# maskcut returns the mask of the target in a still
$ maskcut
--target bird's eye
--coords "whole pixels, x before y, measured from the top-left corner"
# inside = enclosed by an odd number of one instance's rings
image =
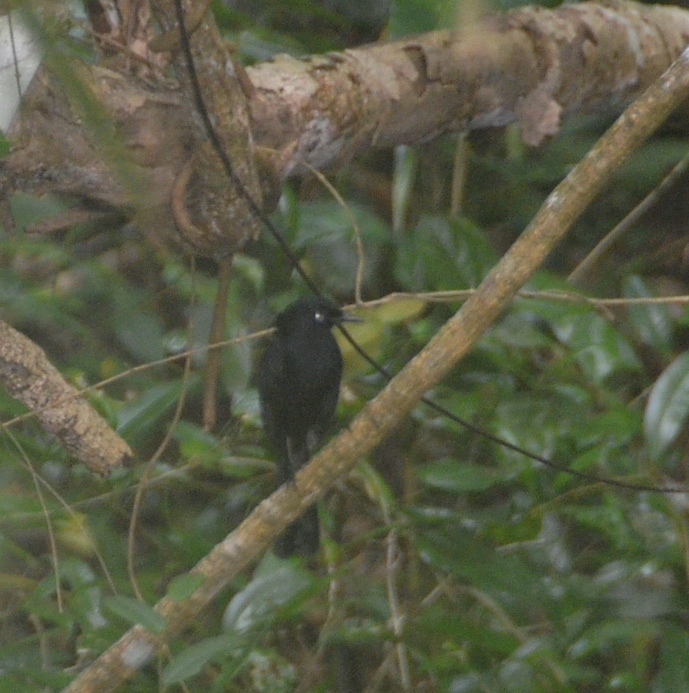
[[[316,311],[315,315],[314,313],[314,318],[316,322],[320,324],[325,322],[326,321],[326,317],[324,313],[320,311]]]

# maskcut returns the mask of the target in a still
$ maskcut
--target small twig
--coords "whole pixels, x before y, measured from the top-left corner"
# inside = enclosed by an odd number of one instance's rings
[[[394,668],[394,650],[390,650],[387,654],[383,661],[376,671],[371,680],[362,693],[376,693],[380,688],[386,676]]]
[[[72,399],[105,386],[136,373],[142,372],[154,367],[175,362],[196,354],[215,349],[219,349],[229,345],[239,344],[245,341],[266,337],[273,333],[275,328],[268,328],[254,333],[216,343],[199,346],[168,357],[129,368],[122,372],[103,380],[64,396],[54,404],[47,405],[43,408],[37,408],[27,413],[19,415],[0,424],[0,428],[6,428],[39,414],[50,407],[64,404]]]
[[[499,603],[492,597],[485,592],[469,585],[465,585],[457,584],[456,589],[469,595],[490,611],[498,620],[506,631],[515,637],[521,645],[528,641],[528,636],[524,634],[523,629],[516,625]],[[560,666],[549,656],[545,656],[544,661],[560,685],[564,684],[567,680],[567,676]]]
[[[146,465],[139,481],[133,504],[128,533],[127,554],[127,571],[136,597],[141,601],[145,601],[139,587],[135,569],[135,555],[136,529],[140,507],[144,491],[147,485],[149,476],[156,463],[167,448],[175,431],[183,410],[191,367],[192,356],[188,356],[185,365],[182,391],[172,420],[164,438]]]
[[[45,628],[41,619],[36,613],[30,613],[28,619],[34,628],[38,637],[39,643],[39,648],[41,665],[41,669],[45,671],[49,669],[50,665],[48,654],[48,646]]]
[[[129,45],[125,45],[113,37],[103,33],[100,33],[93,29],[88,22],[77,22],[77,25],[91,36],[95,40],[105,44],[124,54],[128,61],[132,59],[146,66],[150,69],[158,74],[161,72],[161,65],[132,49]],[[148,82],[150,80],[144,79]],[[151,86],[153,84],[151,79]]]
[[[459,217],[462,213],[464,191],[468,166],[468,155],[469,149],[466,132],[463,132],[458,135],[455,151],[451,190],[450,215],[453,219]]]
[[[74,508],[79,505],[79,502],[70,505],[60,493],[45,479],[37,472],[34,471],[35,477],[40,484],[51,494],[69,515],[73,521],[81,523],[82,519]],[[113,594],[117,594],[117,589],[111,574],[108,568],[102,553],[95,541],[93,544],[93,550],[110,588]],[[22,520],[29,521],[37,514],[33,513],[24,513],[20,514]],[[51,511],[46,507],[45,511],[40,516],[48,518],[53,516],[58,510]]]
[[[58,611],[63,614],[64,604],[62,593],[61,576],[57,546],[52,521],[39,483],[37,474],[34,469],[33,465],[22,446],[12,432],[8,430],[5,432],[20,453],[24,465],[30,474],[41,506],[43,516],[45,520],[50,547],[54,565],[54,569],[56,588],[56,595]]]
[[[354,292],[356,305],[363,305],[361,297],[361,288],[365,266],[365,256],[361,230],[359,225],[353,212],[334,186],[330,182],[324,174],[307,162],[297,158],[298,163],[312,173],[328,191],[341,207],[349,219],[354,235],[358,260],[355,278],[355,288]],[[272,148],[256,146],[257,151],[266,151],[272,154],[280,154],[280,152]]]
[[[27,234],[39,234],[46,235],[66,230],[78,224],[100,220],[109,216],[110,212],[90,210],[79,210],[75,209],[53,215],[45,219],[35,223],[26,225],[24,229]]]
[[[603,257],[620,238],[639,220],[644,213],[654,205],[662,194],[673,185],[684,172],[689,164],[689,152],[678,162],[660,184],[650,193],[608,233],[569,275],[568,281],[574,284],[581,284],[593,270]]]
[[[19,61],[16,49],[13,25],[11,10],[7,15],[10,38],[13,61],[15,80],[16,82],[18,99],[21,99],[22,94],[21,87],[21,78],[19,68]]]
[[[210,343],[220,342],[224,336],[226,323],[228,296],[232,272],[232,255],[218,260],[218,269],[216,297],[209,339]],[[222,359],[222,353],[218,348],[208,352],[206,364],[202,414],[203,431],[209,431],[213,429],[217,419],[216,393]]]
[[[396,531],[394,527],[389,533],[387,539],[386,562],[386,586],[391,612],[391,620],[394,634],[397,642],[395,646],[400,677],[401,688],[406,692],[412,692],[412,686],[407,655],[406,646],[402,640],[404,624],[407,618],[401,611],[396,580],[400,558]],[[390,523],[389,514],[386,523]]]
[[[376,483],[376,475],[365,466],[361,469],[373,477],[373,483],[365,478],[364,482],[377,490],[372,491],[381,510],[385,525],[390,527],[386,541],[386,587],[390,609],[390,625],[395,638],[394,649],[396,653],[401,689],[407,693],[412,690],[406,647],[403,641],[403,631],[406,617],[401,608],[397,583],[397,577],[399,572],[400,556],[396,529],[393,525],[391,509],[386,490]]]
[[[549,300],[562,302],[587,304],[595,308],[635,305],[689,304],[689,295],[678,295],[655,297],[616,298],[599,298],[591,297],[572,291],[555,291],[551,290],[539,291],[519,290],[516,297],[537,300]],[[360,304],[352,304],[344,308],[349,309],[357,307],[366,308],[373,308],[397,301],[412,300],[418,300],[431,303],[450,303],[464,301],[476,293],[478,289],[466,289],[431,292],[394,292],[380,298],[365,301]]]
[[[126,493],[135,493],[139,486],[138,481],[128,486],[85,498],[79,501],[75,501],[69,506],[42,477],[38,475],[39,480],[60,502],[64,504],[67,511],[73,513],[75,509],[87,507],[113,499]],[[185,472],[193,469],[200,465],[200,461],[196,463],[189,463],[175,469],[169,469],[148,480],[147,485],[148,487],[168,480],[172,478],[179,478]],[[35,512],[17,512],[0,516],[0,526],[6,526],[12,523],[20,524],[26,522],[32,522],[42,517],[43,513]],[[96,554],[100,557],[101,566],[105,569],[106,576],[113,593],[118,593],[102,560],[100,552]],[[53,516],[58,512],[57,508],[48,511],[49,516]]]
[[[165,33],[155,37],[149,43],[150,51],[157,52],[174,51],[178,49],[182,39],[180,26],[178,25],[173,27]],[[200,24],[209,8],[211,0],[203,0],[196,5],[192,4],[191,9],[186,20],[186,28],[189,35],[193,34]]]

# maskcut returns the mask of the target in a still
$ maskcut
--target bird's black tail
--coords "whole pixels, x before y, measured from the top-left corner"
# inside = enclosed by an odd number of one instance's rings
[[[280,558],[286,558],[293,555],[306,556],[311,556],[317,553],[320,541],[319,522],[317,508],[315,505],[308,508],[305,514],[290,524],[285,531],[276,541],[274,547],[275,554]]]
[[[279,558],[287,558],[293,555],[308,557],[314,555],[318,552],[320,541],[319,521],[317,507],[313,505],[307,509],[303,515],[289,525],[284,532],[275,542],[274,551]],[[278,485],[293,482],[295,472],[306,464],[309,458],[309,447],[306,440],[292,444],[291,440],[287,440],[278,457],[277,474]]]

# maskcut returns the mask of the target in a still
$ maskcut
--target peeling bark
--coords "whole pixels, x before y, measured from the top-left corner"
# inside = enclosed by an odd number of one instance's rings
[[[299,171],[300,161],[321,169],[336,169],[367,149],[424,141],[444,133],[499,126],[519,121],[525,141],[533,146],[556,134],[567,116],[598,111],[616,112],[640,94],[677,56],[689,40],[689,12],[672,6],[649,6],[616,0],[605,3],[581,3],[550,10],[528,7],[486,19],[461,32],[442,31],[386,44],[368,46],[301,60],[284,55],[246,70],[250,85],[244,87],[209,17],[201,21],[192,39],[205,97],[232,160],[256,197],[260,189],[268,208],[276,201],[280,182]],[[197,122],[184,66],[177,67],[181,88],[159,79],[157,84],[103,67],[84,67],[77,71],[110,120],[112,135],[121,138],[122,149],[104,156],[104,148],[54,77],[44,70],[34,82],[10,136],[15,146],[0,168],[0,197],[16,190],[65,193],[138,214],[141,227],[159,235],[172,227],[171,198],[180,174],[190,176],[177,190],[187,214],[176,219],[193,227],[188,242],[198,251],[220,255],[231,252],[256,233],[255,223],[233,191]],[[153,3],[160,22],[174,35],[170,0]],[[258,185],[251,155],[256,142],[262,184]],[[200,229],[204,238],[193,238],[193,229]]]
[[[9,394],[26,405],[46,431],[56,436],[71,455],[92,471],[101,474],[108,473],[120,465],[128,463],[134,456],[130,447],[79,394],[76,388],[66,382],[58,371],[48,360],[44,352],[30,340],[0,320],[0,382],[7,390]]]
[[[282,150],[292,145],[291,157],[282,163],[281,178],[289,174],[301,159],[316,167],[336,167],[372,146],[386,147],[417,142],[449,132],[501,126],[518,121],[525,141],[532,146],[557,133],[565,116],[600,110],[618,111],[636,97],[678,56],[689,40],[689,12],[674,7],[641,5],[629,2],[571,4],[554,10],[527,7],[485,20],[460,33],[442,31],[383,45],[377,45],[301,60],[284,56],[247,70],[258,92],[252,106],[254,135],[258,143]]]
[[[188,121],[194,124],[195,140],[190,174],[185,169],[180,174],[189,179],[184,187],[178,186],[178,203],[186,205],[187,213],[183,215],[184,222],[175,216],[180,233],[195,252],[222,258],[230,255],[259,233],[259,223],[246,201],[231,182],[199,119],[187,66],[182,51],[173,51],[172,63],[182,91],[186,96],[182,103]],[[225,151],[232,162],[234,170],[254,200],[261,205],[262,194],[258,179],[249,120],[247,97],[226,43],[222,39],[211,15],[206,13],[200,18],[194,18],[190,40],[190,46],[204,102]],[[173,0],[151,0],[152,9],[161,27],[172,35],[177,25]],[[186,2],[185,9],[194,10],[193,2]]]

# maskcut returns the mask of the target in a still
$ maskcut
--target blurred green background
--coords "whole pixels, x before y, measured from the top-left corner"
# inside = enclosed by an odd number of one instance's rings
[[[280,562],[270,553],[226,589],[157,664],[145,668],[125,686],[127,691],[400,691],[400,653],[405,654],[412,690],[467,693],[608,691],[670,693],[689,691],[689,533],[687,496],[628,491],[562,474],[502,447],[420,405],[396,432],[357,466],[319,506],[326,537],[319,562]],[[195,588],[183,575],[274,489],[273,464],[264,446],[252,370],[264,342],[249,338],[306,289],[267,233],[236,256],[227,311],[227,339],[247,338],[224,349],[218,427],[208,434],[199,425],[204,353],[196,354],[186,380],[183,359],[127,371],[206,344],[216,287],[214,264],[147,245],[142,231],[118,217],[85,224],[49,238],[24,233],[25,226],[71,206],[69,201],[16,194],[10,203],[17,234],[0,233],[0,316],[39,344],[67,378],[82,388],[125,374],[88,394],[92,402],[137,451],[137,464],[101,480],[70,460],[60,446],[28,418],[3,429],[0,484],[0,693],[57,691],[134,623],[161,627],[150,606],[166,593],[181,599]],[[689,390],[689,311],[681,304],[638,304],[605,308],[546,297],[520,298],[430,396],[438,403],[497,436],[577,470],[659,486],[687,481]],[[535,150],[524,147],[515,128],[472,133],[463,145],[451,135],[420,146],[372,152],[332,177],[360,228],[366,260],[361,293],[366,301],[394,292],[427,292],[475,288],[555,186],[612,121],[588,116],[569,120],[558,137]],[[212,3],[220,27],[248,64],[285,51],[298,56],[455,25],[460,9],[445,0],[238,2]],[[686,175],[614,247],[578,288],[591,296],[641,298],[688,293]],[[340,304],[353,302],[357,255],[350,218],[315,178],[287,184],[274,220],[318,286]],[[687,151],[685,134],[671,125],[658,134],[622,169],[527,288],[534,291],[572,290],[565,279],[595,244],[659,182]],[[360,310],[359,341],[391,372],[398,372],[460,305],[413,299]],[[385,383],[347,349],[337,428],[345,425]],[[182,392],[185,402],[171,442],[152,467],[138,515],[131,563],[146,604],[137,601],[127,569],[130,522],[138,479],[169,429]],[[24,412],[22,407],[0,390],[0,414],[5,422]],[[459,158],[467,170],[460,197],[451,195]],[[91,44],[75,30],[74,49],[87,55]],[[405,619],[396,633],[392,613]],[[400,553],[390,560],[390,541]]]

